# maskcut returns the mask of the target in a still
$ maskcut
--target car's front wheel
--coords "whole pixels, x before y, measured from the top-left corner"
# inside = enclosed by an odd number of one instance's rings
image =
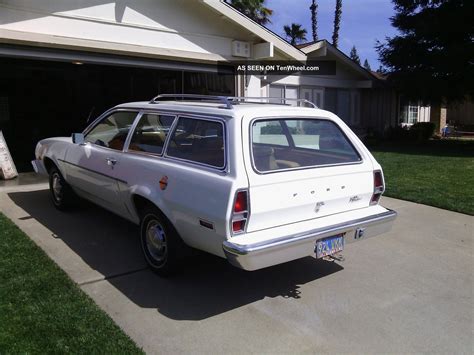
[[[74,193],[71,188],[67,183],[61,173],[57,167],[52,167],[49,172],[49,184],[52,200],[55,207],[59,210],[63,211],[72,206],[74,201]]]
[[[147,208],[142,214],[140,225],[140,234],[141,244],[145,259],[152,270],[161,276],[168,276],[176,272],[179,267],[179,262],[183,255],[184,246],[179,236],[168,220],[163,215],[157,208]]]

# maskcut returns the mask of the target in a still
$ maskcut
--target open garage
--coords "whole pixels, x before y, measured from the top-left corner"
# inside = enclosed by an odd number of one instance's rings
[[[4,46],[0,49],[4,55],[0,59],[0,128],[4,134],[19,172],[32,170],[29,163],[33,156],[36,142],[44,137],[69,135],[73,132],[82,131],[90,120],[95,118],[110,107],[124,102],[148,100],[160,93],[184,93],[222,95],[235,95],[235,79],[230,70],[228,75],[216,72],[216,66],[181,62],[139,59],[66,51],[41,50],[32,48]]]

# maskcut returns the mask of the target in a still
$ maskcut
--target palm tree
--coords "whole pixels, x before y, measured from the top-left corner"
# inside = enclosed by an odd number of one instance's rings
[[[230,0],[230,3],[233,7],[242,13],[256,22],[261,25],[265,25],[271,23],[270,18],[274,11],[270,9],[265,6],[265,0]],[[229,2],[229,0],[225,1]]]
[[[301,24],[292,23],[291,26],[285,25],[284,28],[285,33],[288,40],[289,40],[292,45],[296,45],[298,42],[305,41],[306,39],[307,30],[303,28]]]
[[[336,0],[335,16],[334,21],[334,27],[332,39],[333,44],[337,49],[338,45],[339,35],[340,25],[342,10],[342,0]]]
[[[312,4],[310,7],[311,13],[312,33],[313,41],[317,41],[318,40],[317,29],[317,10],[318,6],[316,2],[316,0],[312,0]]]

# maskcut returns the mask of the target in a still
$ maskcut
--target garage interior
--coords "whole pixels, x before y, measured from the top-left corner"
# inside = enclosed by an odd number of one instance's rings
[[[56,136],[69,136],[74,132],[80,132],[93,120],[106,110],[120,103],[135,101],[146,101],[159,94],[170,93],[201,94],[233,96],[235,92],[235,79],[233,75],[218,73],[216,66],[179,62],[130,59],[124,63],[123,56],[118,66],[116,57],[99,56],[101,60],[71,60],[71,58],[84,58],[70,53],[61,60],[50,55],[42,58],[33,58],[0,56],[0,129],[3,133],[18,171],[23,172],[33,171],[30,162],[34,157],[34,150],[37,142],[44,138]]]

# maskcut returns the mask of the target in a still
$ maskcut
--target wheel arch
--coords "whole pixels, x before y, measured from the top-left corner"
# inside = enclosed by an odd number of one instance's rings
[[[143,195],[137,193],[133,193],[131,197],[133,206],[138,217],[141,218],[143,211],[148,207],[154,208],[158,210],[167,220],[174,227],[172,220],[159,206],[148,198],[143,196]]]
[[[141,222],[141,220],[143,211],[148,207],[156,209],[166,220],[174,231],[179,237],[183,242],[183,238],[174,224],[172,218],[161,208],[155,203],[148,198],[142,195],[134,192],[131,196],[132,202],[135,212]]]
[[[49,175],[51,169],[54,167],[57,167],[55,168],[59,169],[58,165],[50,158],[45,156],[43,159],[43,163],[45,168]]]

